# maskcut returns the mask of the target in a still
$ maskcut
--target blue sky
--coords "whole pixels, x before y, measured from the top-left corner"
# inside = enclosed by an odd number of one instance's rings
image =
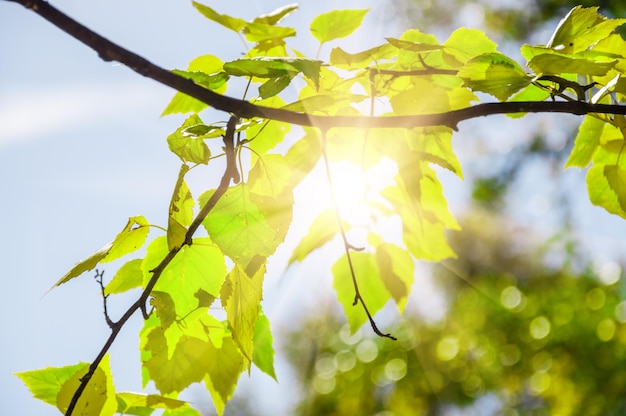
[[[117,64],[104,62],[93,52],[22,6],[0,1],[0,193],[4,196],[0,219],[0,255],[4,288],[0,294],[0,383],[2,387],[1,414],[58,415],[54,408],[31,398],[30,393],[12,373],[50,366],[63,366],[93,359],[108,335],[97,287],[90,274],[43,295],[76,261],[87,256],[112,239],[131,215],[145,215],[152,223],[165,224],[169,200],[179,167],[178,159],[168,151],[165,139],[181,122],[182,117],[159,117],[174,92]],[[237,37],[203,18],[188,2],[115,0],[106,2],[83,0],[58,0],[52,4],[101,34],[165,68],[183,68],[197,55],[212,53],[225,60],[239,58],[243,47]],[[579,218],[580,230],[608,260],[619,253],[620,236],[626,231],[623,221],[590,206],[584,187],[583,173],[573,170],[566,173],[573,192],[580,192]],[[123,331],[111,352],[114,377],[119,390],[138,390],[141,384],[136,335],[142,321],[136,316]],[[342,45],[360,43],[363,48],[399,34],[386,10],[389,1],[342,1],[342,8],[373,8],[365,22],[366,28]],[[298,48],[313,55],[318,47],[307,31],[308,23],[317,13],[335,8],[336,1],[303,2],[300,9],[284,23],[299,28]],[[288,315],[299,292],[297,279],[275,279],[265,288],[269,314]],[[500,118],[482,141],[491,145],[481,150],[461,139],[457,149],[467,162],[502,150],[502,131],[515,125]],[[224,13],[250,18],[286,4],[280,1],[208,2],[204,2]],[[515,214],[531,225],[542,220],[527,203],[535,193],[550,192],[531,176],[523,185]],[[469,191],[460,181],[451,179],[449,196],[461,207]],[[133,300],[125,297],[114,301],[111,314],[118,317]],[[270,385],[272,380],[255,372],[244,388],[252,389],[255,382]],[[279,276],[289,249],[278,253],[273,271]],[[547,118],[555,129],[561,119]],[[311,272],[299,268],[291,273],[305,275]],[[289,377],[282,366],[277,377]],[[512,130],[505,135],[519,141]],[[475,125],[462,123],[462,131]],[[110,278],[115,270],[106,270]]]

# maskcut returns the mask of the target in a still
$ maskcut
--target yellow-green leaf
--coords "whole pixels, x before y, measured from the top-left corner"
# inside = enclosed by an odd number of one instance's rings
[[[210,151],[202,136],[197,136],[187,131],[191,127],[203,124],[202,120],[195,114],[187,118],[183,123],[174,133],[170,134],[167,138],[168,145],[171,151],[179,157],[183,163],[188,162],[200,164],[207,164],[211,155]]]
[[[274,369],[274,359],[273,338],[270,329],[270,322],[266,315],[261,310],[257,321],[254,328],[254,340],[253,363],[261,370],[276,380],[276,375]]]
[[[406,250],[393,244],[387,243],[383,243],[376,248],[376,260],[384,285],[395,301],[400,312],[403,313],[414,281],[414,264],[412,258]]]
[[[105,286],[105,294],[111,294],[122,293],[132,289],[142,287],[143,275],[141,268],[141,266],[143,259],[134,259],[129,261],[119,268],[111,281]]]
[[[115,260],[140,248],[144,244],[149,232],[149,225],[144,216],[137,216],[135,217],[130,217],[125,227],[116,237],[114,241],[108,244],[87,258],[79,262],[58,281],[57,281],[53,287],[58,286],[96,267],[97,264]]]
[[[72,414],[86,416],[113,416],[117,409],[117,405],[116,394],[111,374],[108,354],[103,358],[76,404]],[[62,413],[66,412],[73,396],[80,384],[83,376],[90,370],[88,366],[77,372],[68,380],[63,384],[57,397],[57,407]]]
[[[345,51],[339,47],[333,48],[330,55],[330,63],[334,66],[344,69],[358,69],[365,68],[373,64],[378,64],[382,60],[391,58],[396,53],[396,49],[390,44],[384,44],[358,53],[352,54]]]
[[[574,167],[584,168],[590,163],[594,154],[600,143],[600,139],[605,123],[596,117],[587,115],[579,127],[572,151],[565,165],[565,168]]]
[[[548,47],[563,53],[572,54],[585,50],[602,39],[607,37],[618,27],[625,23],[626,19],[608,19],[598,13],[598,7],[594,7],[584,8],[580,5],[573,8],[559,23],[555,31],[547,44]]]
[[[280,7],[271,12],[267,14],[261,15],[257,17],[252,21],[255,23],[260,23],[268,25],[274,25],[276,24],[285,17],[293,12],[298,9],[298,5],[295,3]]]
[[[226,89],[226,82],[229,76],[222,71],[223,61],[212,55],[203,55],[192,60],[189,64],[187,71],[172,71],[186,78],[192,79],[196,83],[219,93],[223,93]],[[178,113],[198,113],[209,106],[207,104],[178,91],[163,111],[162,115]]]
[[[626,173],[623,168],[613,165],[598,165],[592,167],[588,170],[586,180],[589,197],[592,203],[603,208],[609,212],[620,216],[626,219],[626,210],[624,210],[624,195],[626,191]]]
[[[62,367],[50,367],[42,369],[22,372],[16,374],[29,389],[34,397],[56,407],[57,403],[57,397],[62,386],[69,380],[79,371],[83,370],[89,366],[89,363],[80,363],[75,365]]]
[[[368,10],[348,9],[343,10],[334,10],[320,15],[313,19],[310,25],[310,29],[312,34],[321,44],[332,40],[349,36],[361,25],[362,21]]]
[[[373,315],[383,307],[391,297],[384,284],[377,264],[376,255],[372,253],[358,252],[350,253],[360,293],[370,313]],[[360,304],[354,305],[355,291],[346,255],[343,255],[332,267],[334,279],[333,285],[336,291],[339,301],[343,307],[352,333],[356,332],[364,323],[368,322],[368,317]]]
[[[154,394],[143,394],[128,392],[117,393],[118,407],[117,412],[124,414],[134,414],[133,411],[138,408],[146,409],[146,412],[151,409],[179,409],[188,406],[187,402],[161,396]]]
[[[497,44],[490,40],[483,31],[475,29],[470,29],[463,27],[454,31],[444,44],[446,54],[453,56],[461,65],[470,59],[479,55],[483,54],[496,52]]]
[[[245,20],[238,18],[219,13],[207,6],[194,1],[192,3],[195,8],[203,15],[207,18],[229,29],[239,33],[247,24]]]
[[[184,243],[188,227],[193,220],[193,209],[195,202],[187,185],[184,180],[185,174],[189,171],[189,167],[183,163],[180,169],[179,174],[170,203],[168,219],[167,239],[169,251],[180,246]]]
[[[198,306],[198,300],[194,295],[201,289],[214,296],[218,296],[221,287],[226,275],[226,269],[224,256],[218,247],[209,238],[196,238],[190,246],[183,246],[174,258],[164,270],[154,288],[157,291],[167,292],[172,298],[176,306],[176,311],[179,315],[183,316]],[[145,285],[152,276],[151,271],[159,264],[169,251],[165,237],[158,237],[149,246],[142,267]]]
[[[229,274],[221,294],[222,304],[225,308],[229,326],[234,340],[246,359],[248,370],[253,358],[255,325],[259,315],[260,302],[262,298],[262,288],[265,271],[265,267],[260,267],[258,271],[253,275],[249,276],[244,269],[237,265],[235,265]]]
[[[239,264],[245,269],[259,257],[264,258],[271,256],[281,241],[276,238],[276,232],[270,225],[250,196],[249,190],[247,186],[240,184],[228,189],[204,220],[203,224],[213,242],[221,248],[222,252]],[[200,205],[204,205],[214,191],[209,191],[200,196]]]
[[[520,66],[513,60],[500,53],[487,53],[470,59],[459,71],[458,76],[463,79],[465,86],[475,91],[480,91],[493,95],[501,101],[505,101],[510,96],[531,83],[533,77],[526,74]]]
[[[310,253],[326,244],[339,232],[335,211],[331,208],[323,211],[318,215],[309,228],[308,232],[294,249],[288,264],[298,261],[302,262]],[[344,224],[346,228],[349,226]]]
[[[208,354],[210,360],[206,368],[208,374],[204,379],[205,385],[211,396],[218,415],[222,415],[227,401],[232,397],[238,379],[245,367],[244,359],[232,338],[225,337],[221,346],[218,348],[209,343]]]

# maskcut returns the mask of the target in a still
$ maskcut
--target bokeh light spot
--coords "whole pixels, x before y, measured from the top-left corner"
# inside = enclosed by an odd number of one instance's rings
[[[538,339],[543,339],[549,334],[551,327],[549,320],[545,316],[540,316],[532,320],[530,327],[530,333],[533,338]]]
[[[619,323],[626,323],[626,301],[621,301],[615,308],[615,317]]]
[[[500,359],[501,363],[505,366],[512,366],[516,364],[521,358],[521,352],[518,346],[514,344],[506,344],[501,350],[500,355]]]
[[[459,350],[459,343],[457,338],[453,337],[446,337],[438,342],[436,349],[436,353],[438,358],[443,361],[447,361],[451,360],[458,354]]]
[[[401,379],[406,375],[407,371],[407,366],[405,360],[398,358],[394,358],[387,363],[385,367],[385,374],[389,379],[393,381],[397,381]]]
[[[371,340],[365,340],[360,342],[356,350],[356,354],[358,359],[362,362],[367,363],[373,361],[377,357],[378,353],[378,348],[375,342]]]
[[[593,288],[587,293],[586,298],[586,302],[588,306],[591,310],[597,310],[601,309],[604,305],[606,300],[606,296],[604,291],[600,288]]]
[[[335,362],[333,355],[325,354],[316,361],[315,367],[317,375],[322,378],[330,378],[334,377],[337,368]]]
[[[501,303],[505,308],[510,309],[516,308],[520,304],[522,299],[522,295],[518,288],[514,286],[510,286],[502,290],[501,295]]]
[[[324,378],[317,376],[313,379],[313,386],[316,391],[320,394],[329,394],[334,390],[336,386],[336,382],[334,378]]]
[[[531,377],[529,381],[530,389],[533,394],[539,395],[545,391],[550,387],[551,378],[550,375],[544,372],[535,372]]]
[[[615,334],[616,330],[616,325],[614,320],[610,318],[606,318],[598,323],[596,330],[597,335],[600,340],[606,342],[611,340]]]
[[[352,370],[356,364],[356,356],[352,351],[348,350],[343,350],[338,353],[335,357],[335,361],[337,369],[342,372],[346,372]]]
[[[600,280],[606,285],[614,284],[619,280],[621,276],[622,270],[621,266],[617,263],[613,261],[609,261],[602,264],[596,271]]]

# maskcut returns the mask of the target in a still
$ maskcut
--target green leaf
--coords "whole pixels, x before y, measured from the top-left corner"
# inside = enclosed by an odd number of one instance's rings
[[[44,369],[34,370],[17,373],[15,375],[21,379],[31,392],[34,397],[56,407],[58,394],[62,386],[78,372],[88,367],[90,363],[80,363],[75,365],[63,367],[49,367]]]
[[[386,288],[395,301],[400,312],[403,313],[414,281],[414,266],[412,258],[406,250],[393,244],[385,243],[378,246],[376,252],[376,260],[381,277]]]
[[[203,15],[207,18],[233,31],[238,33],[242,31],[247,24],[245,20],[218,13],[211,8],[205,5],[193,1],[192,3],[195,8]]]
[[[260,303],[262,298],[262,287],[265,271],[265,267],[261,267],[254,275],[248,275],[244,269],[236,264],[228,275],[220,296],[222,301],[222,304],[226,311],[229,327],[232,333],[233,339],[245,357],[249,369],[253,358],[254,342],[254,330],[259,314]]]
[[[168,145],[171,151],[179,157],[183,163],[190,162],[200,164],[207,164],[211,156],[209,149],[202,137],[197,137],[187,131],[191,127],[203,124],[202,120],[195,114],[187,118],[179,128],[174,133],[170,134],[167,138]]]
[[[554,53],[547,53],[534,56],[529,60],[528,65],[536,74],[557,74],[566,73],[584,75],[601,76],[606,75],[608,71],[615,67],[617,60],[605,62],[601,62],[583,58],[575,58]]]
[[[169,293],[174,301],[177,313],[183,316],[198,306],[198,301],[195,295],[200,289],[214,296],[218,296],[226,275],[226,269],[224,256],[218,247],[209,238],[195,238],[191,246],[183,246],[174,258],[164,270],[153,290]],[[168,253],[167,241],[166,237],[157,237],[148,247],[146,255],[142,265],[145,286],[152,276],[151,271],[159,264]]]
[[[226,403],[233,395],[239,377],[244,368],[244,360],[235,343],[230,337],[225,337],[220,348],[217,348],[210,344],[208,354],[211,359],[207,367],[207,375],[204,379],[206,388],[210,393],[216,410],[218,415],[222,415]]]
[[[248,186],[240,184],[228,189],[202,223],[213,241],[221,248],[222,252],[245,269],[259,257],[265,258],[270,256],[281,242],[276,237],[276,232],[269,224],[257,205],[252,201]],[[214,191],[209,191],[199,197],[202,207],[210,197]]]
[[[180,169],[176,185],[175,185],[169,208],[167,236],[168,248],[172,250],[181,246],[185,241],[188,226],[193,222],[193,209],[195,202],[193,199],[190,191],[184,180],[185,174],[189,171],[189,167],[184,162]]]
[[[276,24],[285,17],[293,12],[298,9],[298,5],[295,3],[280,7],[271,12],[267,14],[261,15],[257,17],[252,21],[255,23],[260,23],[268,25],[274,25]]]
[[[393,38],[389,37],[390,38],[385,38],[389,43],[399,49],[400,49],[412,52],[425,52],[439,50],[444,49],[444,46],[437,43],[430,43],[416,42]]]
[[[415,129],[409,133],[408,138],[409,150],[418,152],[418,157],[424,160],[438,165],[456,174],[459,178],[463,179],[463,175],[461,165],[452,148],[452,132],[450,128],[444,127],[429,127],[423,128]]]
[[[357,28],[361,26],[362,21],[368,10],[350,9],[344,10],[335,10],[319,15],[311,22],[310,27],[311,33],[321,44],[335,39],[346,37],[353,33]]]
[[[118,407],[117,412],[125,414],[137,414],[133,412],[135,408],[156,409],[178,409],[188,406],[187,402],[161,396],[154,394],[148,394],[150,395],[128,392],[117,393]]]
[[[110,369],[109,356],[107,353],[104,357],[95,371],[81,396],[76,403],[73,414],[77,415],[92,416],[113,416],[117,409],[117,403],[115,390]],[[57,407],[62,413],[66,412],[73,396],[80,384],[83,376],[90,370],[88,366],[77,372],[68,380],[63,384],[57,397]]]
[[[290,258],[288,264],[293,264],[296,260],[302,262],[309,254],[332,240],[339,231],[335,212],[332,208],[323,211],[318,215],[309,228],[308,232],[294,249]],[[344,227],[349,227],[345,223]]]
[[[252,23],[247,23],[243,30],[243,32],[247,40],[251,42],[260,43],[269,41],[276,43],[287,37],[292,37],[296,35],[296,30],[293,28],[276,26],[254,22]]]
[[[610,188],[615,194],[620,207],[622,212],[626,212],[626,170],[616,165],[604,165],[604,175],[606,178]]]
[[[291,187],[291,173],[289,165],[284,156],[275,154],[269,154],[262,157],[258,158],[248,176],[248,182],[250,186],[250,191],[255,194],[275,198],[279,197],[286,189]]]
[[[259,369],[267,374],[275,380],[277,380],[274,368],[274,359],[273,338],[270,329],[270,321],[261,309],[254,328],[254,343],[253,362]]]
[[[141,266],[143,259],[134,259],[129,261],[119,268],[113,278],[105,288],[105,294],[113,294],[122,293],[132,289],[142,287],[143,276]]]
[[[285,156],[285,158],[290,167],[291,175],[292,187],[298,185],[302,179],[308,175],[318,162],[322,154],[321,140],[317,131],[313,129],[305,129],[305,136],[300,139],[290,147]]]
[[[223,68],[229,75],[264,78],[275,78],[285,76],[294,76],[301,72],[305,76],[313,81],[317,86],[319,83],[319,76],[322,61],[305,58],[283,57],[256,57],[248,59],[240,59],[225,63]]]
[[[590,163],[595,152],[599,145],[605,123],[596,117],[587,115],[579,127],[572,151],[565,165],[565,168],[574,167],[584,168]]]
[[[287,75],[283,75],[276,78],[271,78],[263,84],[258,89],[260,98],[264,99],[275,96],[285,89],[290,83],[293,77],[292,75],[288,74]]]
[[[125,227],[116,237],[114,241],[108,244],[87,258],[79,262],[57,282],[52,287],[58,286],[96,267],[97,264],[115,260],[140,248],[144,244],[149,232],[149,225],[144,216],[136,216],[130,217]]]
[[[377,264],[376,255],[372,253],[358,252],[351,252],[351,258],[359,288],[360,293],[368,309],[372,316],[384,306],[390,298],[390,294],[386,289],[384,284]],[[344,309],[352,333],[355,333],[364,323],[368,322],[368,318],[361,305],[354,305],[355,291],[346,255],[344,254],[332,267],[334,279],[333,285],[337,293],[338,299]]]
[[[496,53],[497,45],[487,37],[483,31],[475,29],[470,29],[463,27],[454,31],[449,38],[444,44],[446,54],[453,56],[458,62],[460,66],[470,59],[483,54],[492,53]]]
[[[203,55],[192,60],[189,64],[187,71],[174,70],[173,72],[179,75],[192,80],[199,85],[219,93],[223,93],[226,89],[226,83],[229,79],[228,75],[222,72],[223,61],[215,56],[211,55]],[[163,111],[162,116],[177,113],[198,113],[209,106],[207,104],[180,92],[177,92],[173,98]]]
[[[332,49],[330,56],[330,63],[334,66],[344,69],[360,69],[365,68],[373,64],[378,64],[381,60],[390,59],[395,55],[396,51],[394,47],[390,44],[385,44],[357,53],[351,54],[338,47]]]
[[[465,86],[475,91],[480,91],[493,95],[501,101],[504,101],[514,93],[520,90],[531,83],[533,77],[527,75],[515,61],[499,53],[487,53],[471,59],[460,69],[458,76],[463,79]]]
[[[607,37],[618,27],[626,23],[626,19],[609,19],[597,13],[599,7],[584,8],[580,5],[573,8],[559,23],[555,31],[546,46],[563,53],[570,54],[577,53],[585,50],[599,41]]]
[[[602,207],[611,213],[626,218],[626,211],[624,208],[626,201],[626,170],[615,165],[595,165],[588,170],[586,179],[589,198],[593,204]]]

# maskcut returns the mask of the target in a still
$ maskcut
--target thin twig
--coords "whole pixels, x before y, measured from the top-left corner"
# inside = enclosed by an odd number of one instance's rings
[[[187,231],[184,244],[171,250],[166,256],[152,271],[152,277],[135,303],[129,307],[119,321],[112,323],[111,334],[97,356],[91,364],[88,371],[81,379],[80,385],[74,393],[65,415],[71,416],[78,401],[96,370],[110,348],[122,328],[134,313],[141,310],[146,318],[145,305],[154,287],[165,269],[185,244],[191,245],[193,236],[199,226],[227,190],[234,175],[237,171],[235,160],[233,138],[237,121],[237,117],[231,117],[228,123],[226,134],[224,138],[224,146],[226,153],[226,168],[219,185],[211,197],[198,214]]]
[[[342,220],[339,205],[335,193],[334,185],[330,168],[326,143],[326,131],[322,129],[322,153],[329,190],[330,195],[333,206],[338,227],[343,241],[344,249],[348,264],[351,277],[355,291],[355,295],[352,306],[356,306],[360,302],[368,318],[373,331],[379,336],[389,338],[393,340],[397,340],[397,338],[388,333],[386,334],[380,331],[375,322],[360,292],[355,270],[352,260],[351,251],[355,247],[348,241],[346,232]],[[360,252],[363,249],[355,249]]]
[[[105,288],[103,283],[103,279],[104,271],[99,271],[97,268],[95,271],[95,281],[99,284],[103,301],[103,311],[106,323],[112,329],[115,324],[110,318],[108,313],[107,304],[108,294],[105,293]]]

